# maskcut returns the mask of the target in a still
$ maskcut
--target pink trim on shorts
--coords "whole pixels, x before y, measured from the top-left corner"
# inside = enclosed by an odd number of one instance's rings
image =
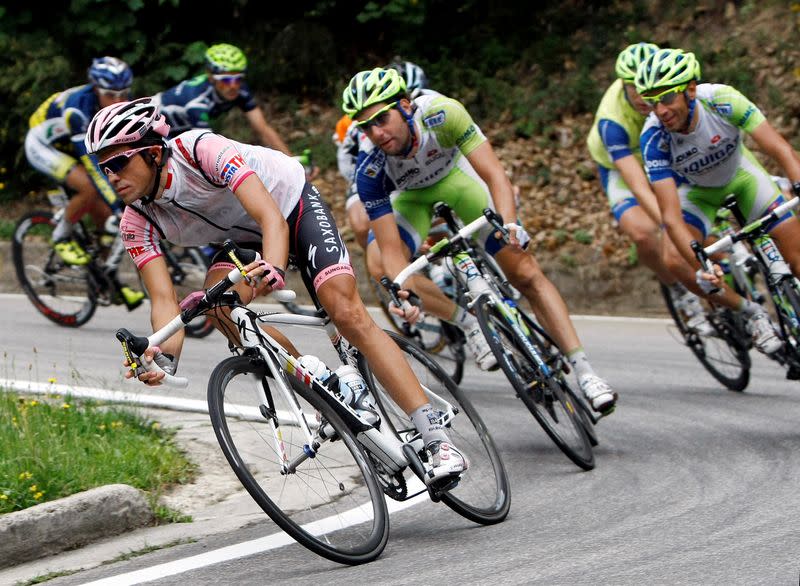
[[[318,291],[321,285],[329,279],[338,275],[347,274],[355,278],[354,270],[351,264],[347,263],[340,263],[327,267],[319,273],[313,282],[314,291]]]
[[[234,264],[226,261],[218,261],[209,267],[208,271],[216,270],[220,270],[225,269],[223,270],[229,271],[237,267]]]

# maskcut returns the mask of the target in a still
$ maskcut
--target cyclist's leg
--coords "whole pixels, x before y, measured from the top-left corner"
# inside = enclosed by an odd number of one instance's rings
[[[524,250],[503,245],[501,241],[494,238],[493,229],[482,230],[480,237],[485,243],[486,251],[495,258],[511,284],[528,300],[542,326],[552,335],[559,346],[566,354],[574,368],[579,385],[597,411],[608,412],[614,406],[617,396],[600,377],[596,375],[581,344],[570,318],[566,304],[555,286],[544,274],[535,258]],[[469,222],[481,215],[484,208],[493,206],[488,187],[469,165],[460,165],[448,175],[459,188],[453,191],[458,194],[450,203],[462,220]]]
[[[60,131],[53,122],[48,121],[33,128],[27,133],[25,141],[25,153],[30,164],[38,171],[51,178],[60,184],[66,184],[70,191],[75,191],[76,187],[67,181],[77,163],[76,159],[58,150],[49,143],[46,135]],[[80,217],[73,219],[81,204],[80,194],[74,194],[68,201],[65,212],[54,229],[52,237],[56,244],[55,249],[67,264],[86,265],[91,260],[84,250],[75,242],[71,242],[72,226]]]
[[[664,266],[661,245],[661,233],[660,229],[638,204],[634,195],[624,181],[618,170],[600,167],[601,183],[606,193],[612,213],[618,224],[620,231],[629,237],[636,246],[638,257],[645,266],[655,273],[658,279],[663,283],[669,285],[674,283],[675,279]]]
[[[111,209],[101,197],[84,166],[77,162],[70,170],[65,179],[65,183],[74,194],[68,204],[65,215],[70,223],[74,224],[87,214],[91,217],[96,227],[101,229],[111,214]]]
[[[700,242],[705,240],[717,211],[728,194],[735,194],[740,208],[747,218],[754,215],[757,209],[767,205],[764,199],[769,199],[763,188],[759,186],[759,174],[751,156],[742,158],[743,164],[728,184],[718,187],[684,186],[679,191],[684,218],[694,238]],[[754,344],[759,351],[769,354],[778,350],[781,344],[765,310],[761,305],[739,295],[723,282],[721,286],[721,291],[709,298],[716,303],[742,313],[746,319]],[[777,197],[779,190],[766,173],[762,170],[767,182],[766,187]]]
[[[409,415],[434,456],[438,454],[443,443],[449,457],[436,464],[432,480],[464,471],[467,466],[466,458],[450,445],[444,429],[432,415],[432,408],[412,370],[404,359],[401,351],[372,319],[359,295],[348,251],[336,227],[335,220],[313,185],[307,183],[302,196],[307,205],[297,207],[287,219],[291,227],[290,250],[298,260],[304,281],[309,291],[325,309],[341,334],[365,356],[375,376],[401,408]],[[315,264],[311,266],[303,252],[312,246],[316,246]],[[328,246],[319,246],[320,240],[325,240]],[[302,214],[298,211],[301,207],[308,211]]]

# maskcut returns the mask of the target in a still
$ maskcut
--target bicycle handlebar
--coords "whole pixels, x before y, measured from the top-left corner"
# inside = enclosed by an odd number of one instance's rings
[[[223,247],[235,266],[225,277],[204,292],[200,291],[190,294],[181,303],[181,312],[161,328],[149,336],[136,336],[124,328],[118,330],[115,335],[122,345],[124,355],[135,375],[141,374],[140,369],[150,372],[162,372],[165,376],[162,382],[166,385],[183,388],[188,385],[188,378],[175,376],[165,372],[154,360],[149,361],[144,358],[144,351],[160,345],[181,329],[202,311],[212,306],[222,299],[223,294],[236,284],[248,278],[243,265],[261,259],[259,252],[240,249],[230,240],[226,240]],[[271,293],[280,301],[292,301],[297,297],[293,290],[278,290]]]
[[[734,243],[747,238],[749,235],[768,223],[776,220],[799,205],[800,205],[800,198],[794,197],[777,207],[769,213],[746,226],[734,234],[725,236],[716,242],[703,249],[705,255],[710,256],[718,252],[730,250]]]
[[[442,256],[442,252],[450,246],[468,238],[488,225],[492,225],[495,229],[501,233],[504,241],[508,242],[508,229],[503,226],[501,217],[493,210],[487,208],[483,210],[483,215],[464,226],[457,229],[451,238],[444,238],[432,246],[429,253],[418,258],[407,266],[395,278],[393,283],[402,288],[403,283],[412,275],[420,271],[432,261]],[[440,203],[437,207],[437,214],[450,214],[450,209],[444,204]],[[451,226],[452,230],[457,226]]]

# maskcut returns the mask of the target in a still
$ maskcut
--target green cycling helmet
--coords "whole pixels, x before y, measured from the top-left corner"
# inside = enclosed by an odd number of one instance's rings
[[[691,81],[700,79],[700,65],[693,53],[683,51],[679,49],[660,49],[651,55],[639,66],[635,79],[636,92],[641,93],[655,89],[686,85]]]
[[[222,43],[214,45],[208,48],[205,54],[206,63],[209,70],[213,73],[236,72],[244,72],[247,67],[247,59],[244,53],[238,48],[229,44]]]
[[[406,84],[403,78],[395,69],[387,68],[376,68],[369,71],[363,71],[356,74],[350,81],[342,95],[342,108],[345,113],[352,117],[367,108],[375,104],[389,102],[406,94]]]
[[[617,57],[615,68],[616,76],[624,82],[629,83],[633,83],[636,76],[638,66],[651,55],[660,49],[658,46],[651,43],[640,42],[627,46]]]

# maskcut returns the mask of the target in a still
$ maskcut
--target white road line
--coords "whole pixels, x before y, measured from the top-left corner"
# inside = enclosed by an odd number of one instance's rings
[[[82,586],[130,586],[151,581],[220,563],[258,554],[294,543],[293,539],[283,532],[215,550],[201,554],[135,571],[82,584]],[[368,520],[360,509],[352,509],[339,516],[320,520],[303,527],[317,535],[323,535],[332,531],[345,528]],[[416,505],[429,500],[427,492],[423,493],[407,501],[402,502],[386,499],[390,514]],[[423,488],[421,481],[414,478],[415,483],[409,482],[409,491],[415,491]]]

